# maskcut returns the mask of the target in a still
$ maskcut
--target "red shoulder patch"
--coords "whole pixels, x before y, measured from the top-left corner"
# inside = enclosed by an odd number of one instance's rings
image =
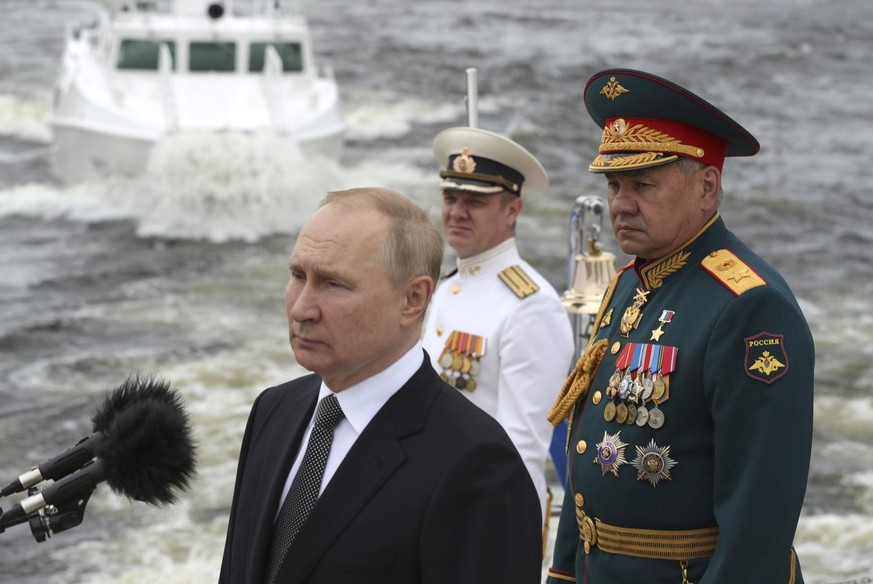
[[[747,375],[756,380],[770,384],[787,373],[789,367],[787,354],[784,347],[784,335],[773,334],[766,332],[762,332],[744,339],[745,349],[745,361],[744,365]]]

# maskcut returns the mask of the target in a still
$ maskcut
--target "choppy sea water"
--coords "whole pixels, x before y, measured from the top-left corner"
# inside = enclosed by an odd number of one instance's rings
[[[873,173],[867,159],[873,150],[873,80],[868,59],[873,49],[873,6],[865,0],[811,0],[660,2],[587,2],[499,0],[417,2],[316,0],[309,15],[318,58],[335,68],[351,132],[340,163],[307,162],[263,139],[247,154],[229,136],[218,142],[183,136],[158,147],[145,176],[61,187],[50,173],[52,134],[45,122],[65,27],[93,13],[92,0],[0,0],[0,377],[0,478],[4,483],[89,433],[90,419],[103,396],[133,371],[169,379],[185,398],[199,444],[199,474],[190,493],[177,505],[159,510],[121,498],[104,486],[92,496],[83,525],[37,544],[23,525],[0,534],[0,581],[24,583],[214,582],[218,572],[238,450],[248,408],[260,389],[303,373],[288,349],[283,303],[287,256],[297,231],[325,190],[366,185],[394,187],[436,211],[440,201],[430,140],[443,127],[465,124],[465,67],[479,68],[480,127],[510,134],[539,156],[553,180],[547,195],[527,200],[518,236],[522,253],[562,290],[566,287],[566,228],[569,211],[577,195],[602,193],[601,179],[584,171],[599,138],[580,101],[582,86],[591,73],[609,66],[641,68],[685,84],[724,109],[756,135],[764,147],[757,157],[726,162],[724,214],[729,226],[780,269],[796,291],[812,327],[817,347],[815,437],[811,477],[796,542],[808,583],[873,582],[873,268],[867,258],[873,239]]]

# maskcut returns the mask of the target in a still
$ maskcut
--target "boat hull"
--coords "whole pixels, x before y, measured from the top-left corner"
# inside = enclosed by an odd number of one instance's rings
[[[54,138],[54,150],[52,160],[52,168],[55,175],[63,184],[68,185],[113,177],[133,177],[141,175],[148,170],[152,153],[160,140],[173,136],[158,137],[153,139],[118,133],[65,121],[53,121],[52,126]],[[308,158],[318,157],[336,161],[340,157],[344,143],[344,128],[340,126],[335,131],[317,136],[299,138],[286,135],[271,133],[271,138],[282,140],[299,147],[301,154]],[[250,133],[240,134],[250,137],[252,141],[263,139],[264,133]],[[197,132],[200,141],[209,139],[209,133]],[[227,133],[215,133],[216,138]]]

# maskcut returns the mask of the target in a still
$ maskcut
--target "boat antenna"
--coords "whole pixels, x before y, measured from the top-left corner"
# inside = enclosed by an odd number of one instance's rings
[[[477,72],[477,68],[466,68],[467,92],[467,112],[468,126],[474,128],[478,127],[478,95]]]

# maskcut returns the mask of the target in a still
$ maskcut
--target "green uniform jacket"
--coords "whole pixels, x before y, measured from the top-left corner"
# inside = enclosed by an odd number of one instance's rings
[[[649,262],[638,259],[620,274],[612,292],[606,295],[593,341],[608,339],[608,346],[587,394],[573,409],[568,444],[568,483],[547,583],[583,582],[593,584],[681,584],[682,570],[678,559],[652,559],[605,551],[596,545],[586,545],[580,535],[586,517],[594,524],[646,530],[719,529],[713,555],[688,561],[687,579],[695,584],[778,584],[803,582],[792,544],[806,488],[812,440],[814,345],[806,320],[784,278],[729,231],[718,214],[695,238],[667,257]],[[664,419],[661,427],[650,426],[656,393],[655,372],[668,374],[658,408]],[[610,378],[619,379],[631,372],[629,382],[640,379],[640,388],[630,387],[611,398]],[[639,416],[619,422],[621,406],[629,407],[634,391],[642,391],[635,405]],[[638,424],[642,406],[650,416],[645,424]],[[647,291],[635,315],[632,304]],[[624,315],[630,327],[625,337],[621,322]]]

